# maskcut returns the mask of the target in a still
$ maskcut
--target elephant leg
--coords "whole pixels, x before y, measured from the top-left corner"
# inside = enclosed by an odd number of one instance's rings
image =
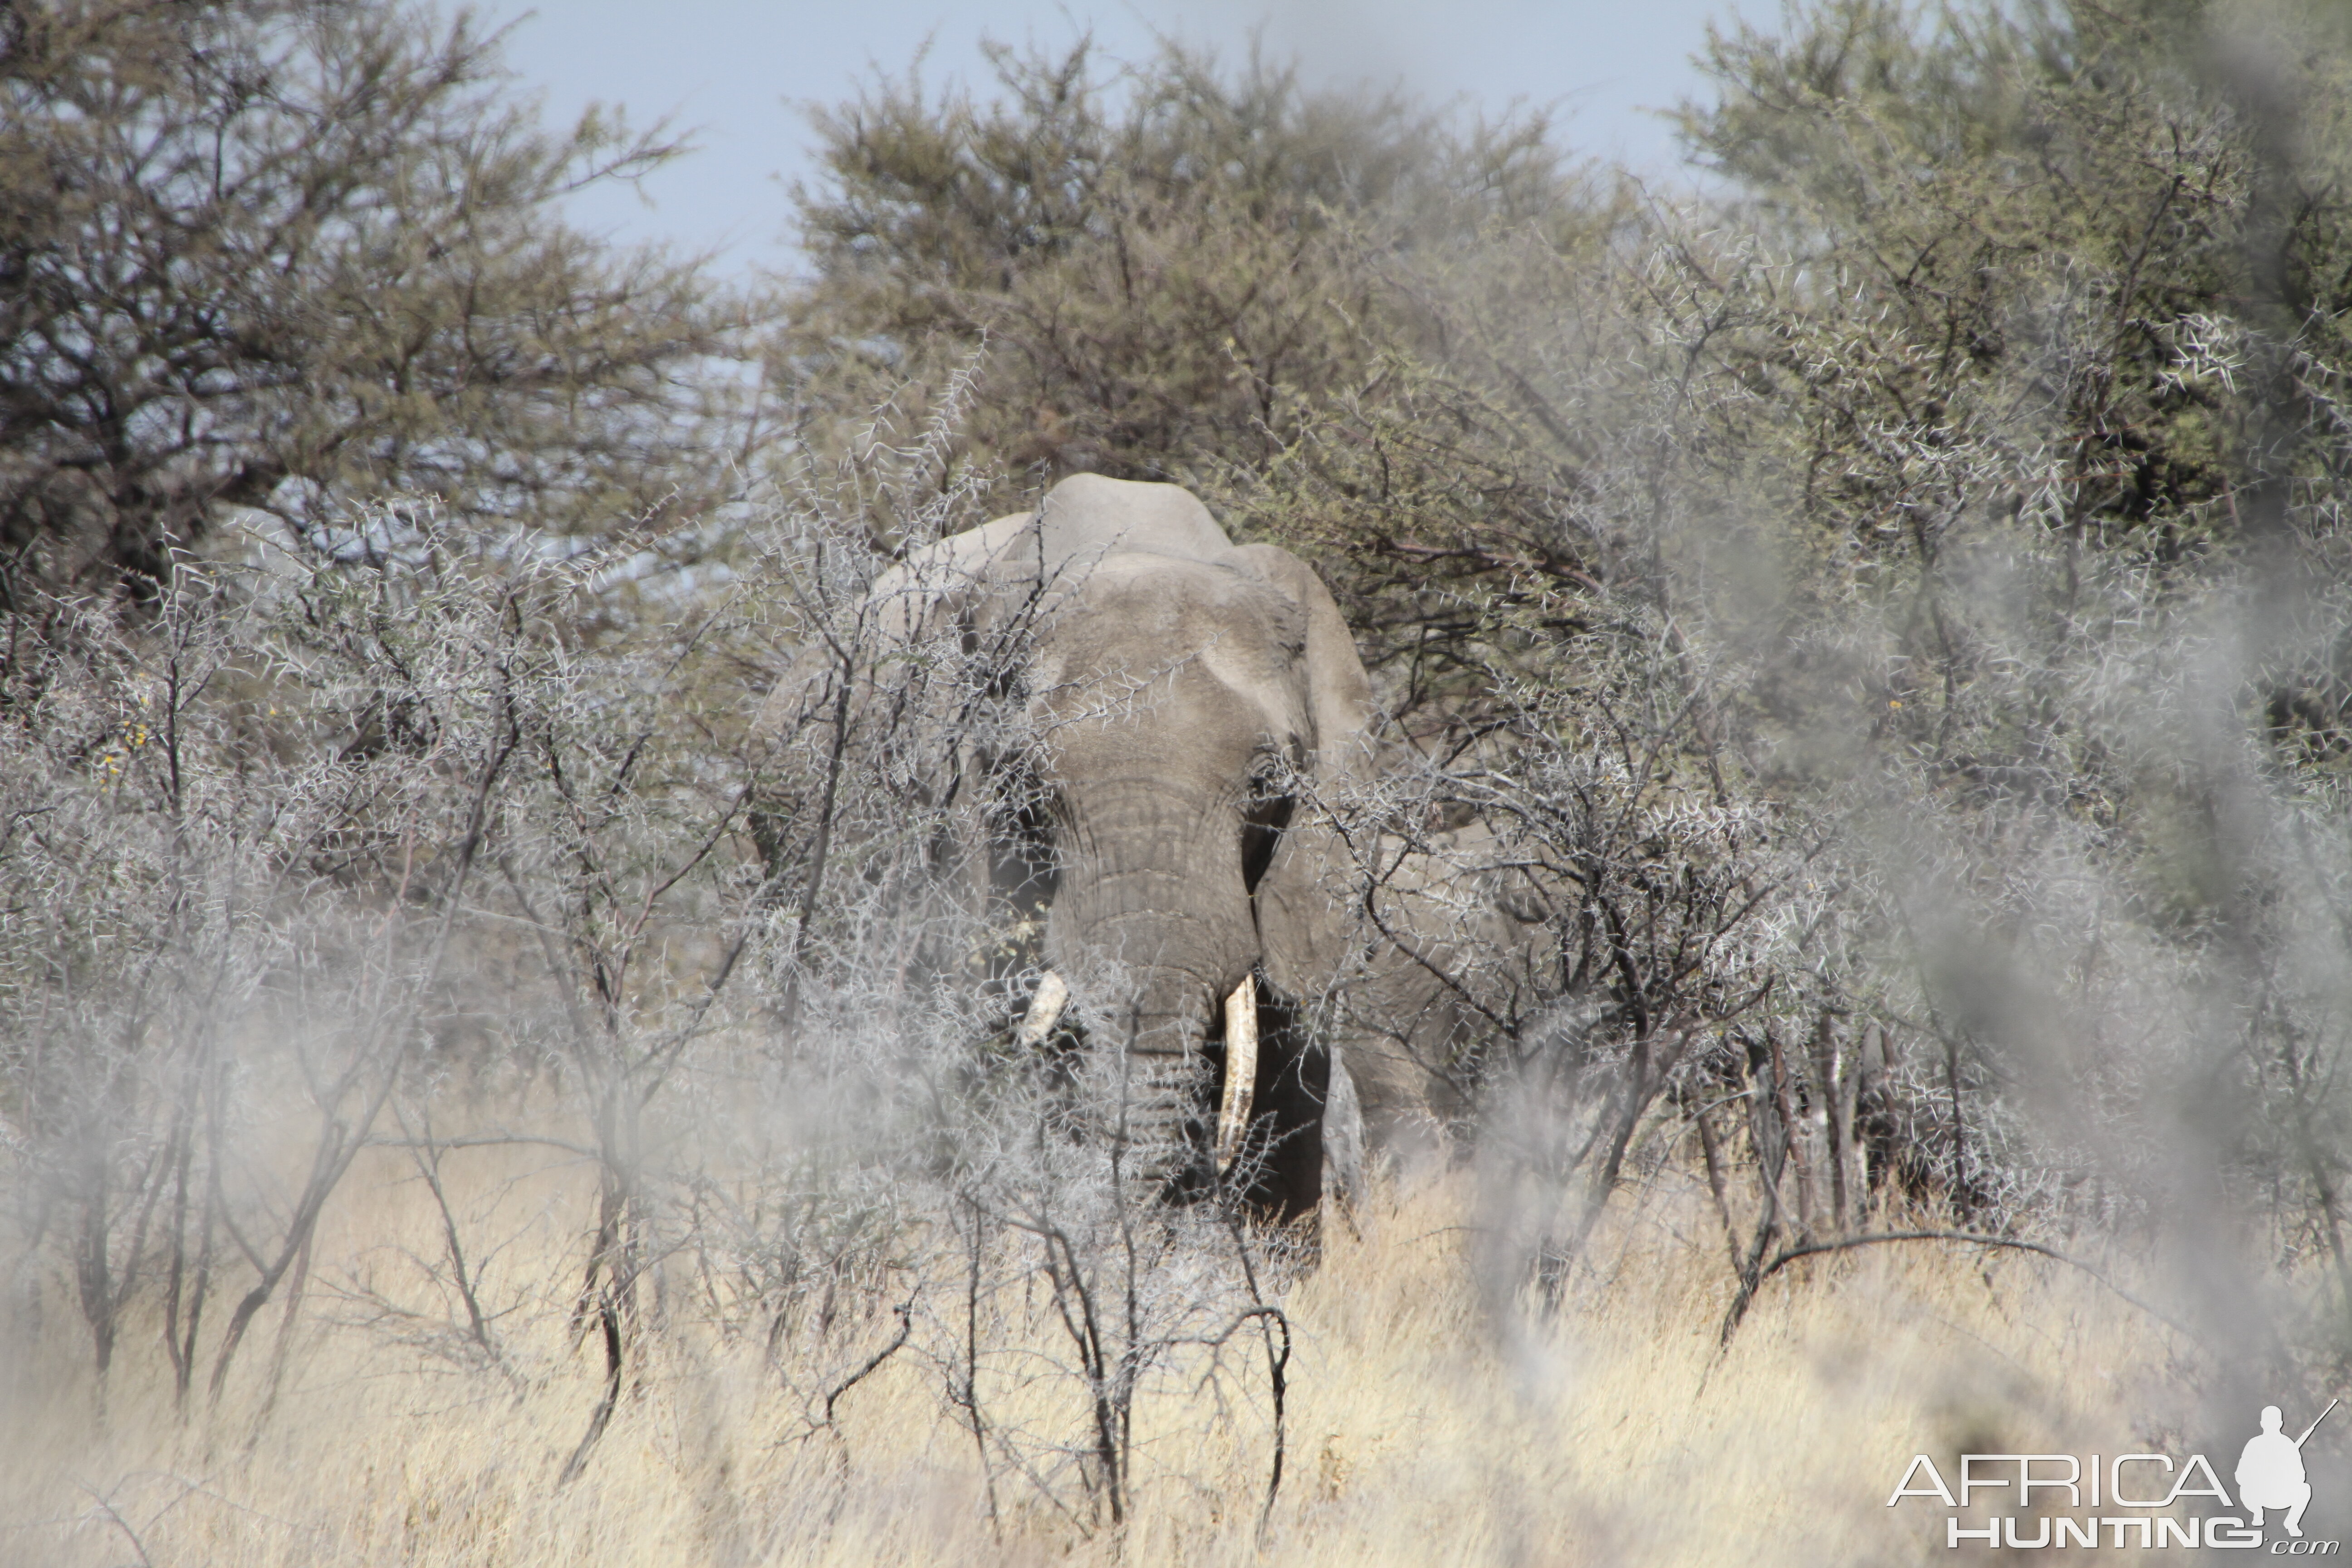
[[[1351,1211],[1361,1211],[1365,1195],[1364,1129],[1361,1109],[1343,1051],[1335,1046],[1330,1050],[1329,1073],[1322,1123],[1324,1159],[1323,1184],[1327,1194],[1336,1194]]]

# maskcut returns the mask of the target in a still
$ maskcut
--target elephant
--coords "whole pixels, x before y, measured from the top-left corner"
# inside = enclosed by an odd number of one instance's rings
[[[1323,1025],[1348,1064],[1366,1148],[1402,1170],[1443,1162],[1476,1113],[1480,1087],[1493,1070],[1492,1046],[1546,1026],[1563,993],[1557,928],[1571,892],[1478,821],[1460,827],[1412,835],[1360,835],[1339,881],[1349,900],[1351,943],[1348,964],[1335,983]]]
[[[980,896],[1042,928],[1042,971],[1017,1037],[1042,1041],[1072,992],[1086,999],[1096,1048],[1125,1050],[1126,1131],[1137,1163],[1173,1192],[1206,1190],[1229,1171],[1260,1211],[1286,1220],[1314,1212],[1323,1186],[1326,1101],[1349,1106],[1348,1077],[1316,1035],[1315,1014],[1349,953],[1349,916],[1333,897],[1348,868],[1336,831],[1300,798],[1338,798],[1370,769],[1371,692],[1362,663],[1331,595],[1307,563],[1272,544],[1234,545],[1201,500],[1181,487],[1078,474],[1052,486],[1038,506],[911,551],[870,589],[866,617],[886,645],[1015,647],[999,690],[1028,721],[1029,804],[981,827]],[[809,700],[814,676],[788,676],[768,700],[767,727]],[[1343,1119],[1334,1141],[1344,1163],[1354,1128]]]

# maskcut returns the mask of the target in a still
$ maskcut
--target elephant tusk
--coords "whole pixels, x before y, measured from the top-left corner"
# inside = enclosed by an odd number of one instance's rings
[[[1016,1046],[1025,1048],[1036,1046],[1050,1035],[1068,998],[1068,987],[1057,973],[1048,970],[1041,976],[1030,1004],[1014,1037]]]
[[[1220,1172],[1229,1170],[1238,1153],[1250,1120],[1258,1053],[1257,1016],[1253,976],[1245,975],[1225,1004],[1225,1077],[1218,1125],[1216,1160]]]

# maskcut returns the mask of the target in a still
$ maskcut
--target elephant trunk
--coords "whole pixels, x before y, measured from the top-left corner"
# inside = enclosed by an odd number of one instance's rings
[[[1256,931],[1241,869],[1237,827],[1230,803],[1190,797],[1158,784],[1071,804],[1065,864],[1048,925],[1048,958],[1089,999],[1099,1039],[1123,1047],[1120,1115],[1134,1169],[1150,1179],[1174,1180],[1207,1152],[1199,1090],[1206,1059],[1203,1052],[1224,1001],[1251,973],[1258,956]]]

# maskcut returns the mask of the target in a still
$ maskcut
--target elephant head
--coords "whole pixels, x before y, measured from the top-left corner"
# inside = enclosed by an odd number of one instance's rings
[[[1036,511],[1006,517],[916,552],[877,584],[869,601],[890,637],[953,635],[969,648],[1019,626],[1007,693],[1027,711],[1028,807],[988,827],[992,896],[1043,916],[1042,960],[1048,973],[1024,1030],[1041,1037],[1066,984],[1088,1003],[1093,1048],[1124,1050],[1126,1131],[1139,1163],[1171,1180],[1202,1163],[1202,1066],[1223,1056],[1231,1065],[1220,1091],[1224,1153],[1248,1126],[1264,1146],[1258,1199],[1283,1214],[1312,1209],[1320,1180],[1319,1113],[1327,1067],[1312,1047],[1304,1018],[1347,946],[1343,923],[1324,882],[1336,858],[1328,834],[1296,806],[1302,791],[1336,792],[1360,765],[1370,689],[1350,637],[1328,591],[1305,563],[1272,545],[1233,546],[1199,500],[1180,488],[1080,475],[1054,486]]]

